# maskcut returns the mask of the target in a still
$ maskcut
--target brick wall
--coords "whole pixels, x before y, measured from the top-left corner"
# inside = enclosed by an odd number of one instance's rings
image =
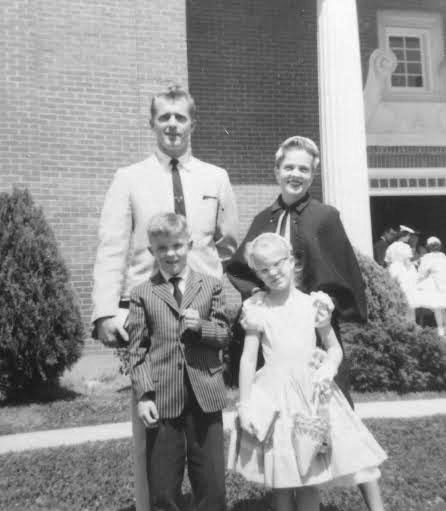
[[[140,159],[150,152],[153,142],[148,125],[149,102],[152,94],[171,81],[188,84],[197,101],[199,124],[193,139],[194,152],[199,157],[227,168],[234,185],[240,208],[242,236],[255,213],[272,201],[276,193],[272,171],[274,151],[284,138],[299,133],[319,140],[316,29],[316,2],[309,0],[109,0],[91,2],[87,0],[48,0],[44,2],[11,0],[5,4],[0,22],[5,47],[1,80],[3,105],[0,120],[1,160],[0,191],[8,190],[15,184],[28,187],[50,221],[70,269],[86,323],[90,314],[91,277],[96,247],[97,223],[105,191],[116,168]],[[376,8],[392,8],[445,10],[443,0],[358,0],[363,68],[376,45]],[[445,148],[421,148],[369,148],[369,161],[372,166],[397,166],[401,164],[445,166]],[[314,195],[321,197],[321,185],[318,177],[313,186]],[[238,298],[230,291],[232,302]]]
[[[270,184],[274,182],[272,173],[274,153],[279,143],[289,136],[302,134],[318,140],[318,92],[316,36],[316,3],[310,0],[236,0],[187,0],[188,61],[190,89],[198,104],[199,125],[194,137],[194,152],[204,159],[212,161],[228,169],[232,182],[236,184]],[[315,190],[320,196],[320,184],[316,183]]]
[[[0,120],[0,137],[2,141],[0,191],[9,191],[12,185],[28,187],[44,211],[56,234],[62,253],[68,264],[80,300],[83,316],[87,324],[91,311],[90,299],[92,269],[96,248],[98,219],[105,191],[116,168],[142,158],[149,152],[152,141],[148,127],[149,102],[153,93],[174,80],[187,86],[187,70],[185,8],[184,0],[112,0],[91,2],[87,0],[47,0],[43,2],[29,2],[25,0],[12,0],[3,4],[0,28],[7,49],[2,55],[4,65],[1,77],[4,103]]]

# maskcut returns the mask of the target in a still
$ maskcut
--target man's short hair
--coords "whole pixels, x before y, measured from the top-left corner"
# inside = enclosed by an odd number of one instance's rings
[[[318,148],[314,141],[308,138],[300,136],[294,136],[285,140],[279,147],[275,155],[275,169],[279,168],[285,156],[288,151],[294,149],[298,149],[303,150],[313,157],[313,161],[312,170],[316,170],[319,165],[320,161],[320,153]]]
[[[174,85],[170,85],[164,90],[154,95],[152,99],[150,108],[151,118],[153,118],[156,114],[156,100],[159,98],[163,98],[172,101],[176,101],[180,99],[184,99],[188,102],[189,106],[189,112],[191,119],[195,119],[196,113],[196,107],[194,99],[188,91],[179,85],[175,84]]]
[[[153,216],[149,221],[147,231],[149,243],[156,237],[161,235],[190,238],[190,235],[186,219],[183,215],[176,214],[176,213],[169,212],[167,213],[160,213]]]

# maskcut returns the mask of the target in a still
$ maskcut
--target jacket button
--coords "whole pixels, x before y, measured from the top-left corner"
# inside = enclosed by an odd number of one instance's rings
[[[178,369],[181,370],[183,366],[183,365],[180,361],[178,364]]]

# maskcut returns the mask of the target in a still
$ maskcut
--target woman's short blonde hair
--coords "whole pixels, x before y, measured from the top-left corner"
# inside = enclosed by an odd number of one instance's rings
[[[300,136],[294,136],[289,138],[282,142],[277,151],[275,155],[275,169],[279,168],[286,154],[290,150],[295,149],[299,149],[303,150],[313,157],[312,171],[314,172],[318,167],[320,162],[320,153],[318,148],[314,141],[309,138]]]

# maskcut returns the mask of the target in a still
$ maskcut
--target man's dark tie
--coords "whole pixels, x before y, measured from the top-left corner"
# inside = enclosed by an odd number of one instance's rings
[[[174,297],[179,307],[181,306],[182,298],[182,293],[179,287],[179,282],[180,284],[181,278],[179,277],[171,277],[168,281],[172,283],[174,289],[173,294]]]
[[[172,178],[174,201],[174,209],[175,213],[180,214],[186,217],[186,211],[182,186],[181,179],[179,172],[178,165],[179,161],[174,157],[170,162],[172,170]]]

